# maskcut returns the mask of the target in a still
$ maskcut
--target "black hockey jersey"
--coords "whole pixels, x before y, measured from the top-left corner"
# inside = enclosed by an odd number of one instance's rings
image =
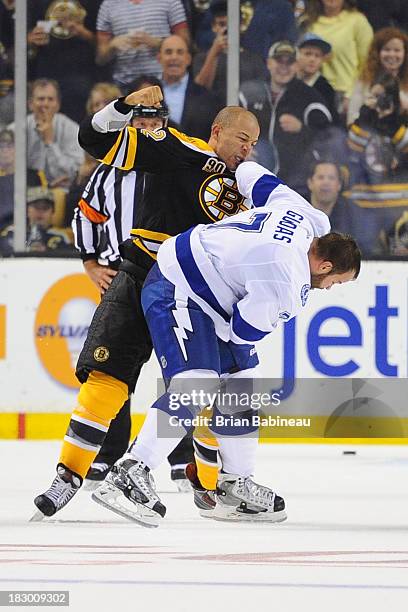
[[[90,154],[106,164],[125,170],[136,169],[147,173],[144,194],[136,216],[136,227],[132,232],[132,238],[124,243],[121,248],[122,256],[149,270],[156,256],[156,252],[164,239],[184,231],[197,224],[214,222],[247,209],[250,205],[238,191],[234,175],[206,142],[186,135],[172,128],[153,131],[135,129],[128,126],[121,130],[102,133],[95,129],[95,122],[88,118],[81,126],[79,136],[80,145]],[[130,107],[117,101],[114,108],[123,112],[124,122]],[[114,121],[109,121],[110,130]],[[141,257],[141,252],[145,252],[145,257]]]

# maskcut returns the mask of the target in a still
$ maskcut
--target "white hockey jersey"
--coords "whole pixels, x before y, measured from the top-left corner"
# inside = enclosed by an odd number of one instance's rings
[[[259,340],[272,331],[280,320],[287,321],[298,314],[305,306],[310,288],[310,272],[308,253],[313,238],[326,234],[331,230],[328,216],[311,206],[307,201],[280,181],[277,177],[255,162],[245,162],[240,165],[236,173],[239,191],[252,200],[256,208],[239,214],[211,225],[200,225],[165,242],[158,251],[158,263],[162,274],[180,289],[181,293],[195,301],[213,320],[217,335],[223,340],[238,343],[251,343]]]

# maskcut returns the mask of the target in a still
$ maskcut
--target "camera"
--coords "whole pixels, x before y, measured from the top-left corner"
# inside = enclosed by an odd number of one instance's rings
[[[376,107],[381,111],[385,111],[391,109],[393,105],[393,97],[388,93],[384,92],[377,97]]]

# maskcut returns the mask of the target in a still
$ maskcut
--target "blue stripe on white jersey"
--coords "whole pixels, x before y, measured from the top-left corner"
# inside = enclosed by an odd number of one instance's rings
[[[266,336],[270,332],[266,331],[262,331],[256,328],[243,319],[236,304],[233,305],[232,329],[233,333],[241,339],[252,343],[260,340]]]
[[[190,242],[190,237],[194,227],[188,231],[181,234],[177,237],[175,246],[177,259],[183,273],[187,281],[194,293],[207,303],[211,308],[221,316],[224,320],[229,322],[230,318],[228,314],[222,307],[208,285],[200,271],[195,261]]]
[[[284,185],[284,183],[276,176],[272,174],[263,174],[257,181],[252,189],[252,195],[253,205],[256,207],[264,206],[268,200],[271,193],[273,191],[280,185]]]

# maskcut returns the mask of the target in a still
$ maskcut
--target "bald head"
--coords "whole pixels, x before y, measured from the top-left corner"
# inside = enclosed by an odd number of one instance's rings
[[[210,145],[220,158],[226,163],[227,167],[230,171],[235,171],[239,164],[247,159],[258,139],[260,130],[258,122],[255,116],[250,112],[242,107],[234,106],[229,106],[224,108],[218,113],[213,122],[211,130]]]
[[[175,44],[178,46],[182,46],[188,51],[190,51],[189,47],[185,39],[182,37],[176,34],[172,34],[162,39],[159,49],[159,54],[162,50],[162,49],[167,47],[168,46],[172,46]]]
[[[216,125],[223,127],[230,127],[239,123],[242,121],[246,123],[251,123],[259,129],[258,121],[254,114],[247,110],[239,106],[227,106],[222,109],[216,116],[212,124],[212,127]]]

